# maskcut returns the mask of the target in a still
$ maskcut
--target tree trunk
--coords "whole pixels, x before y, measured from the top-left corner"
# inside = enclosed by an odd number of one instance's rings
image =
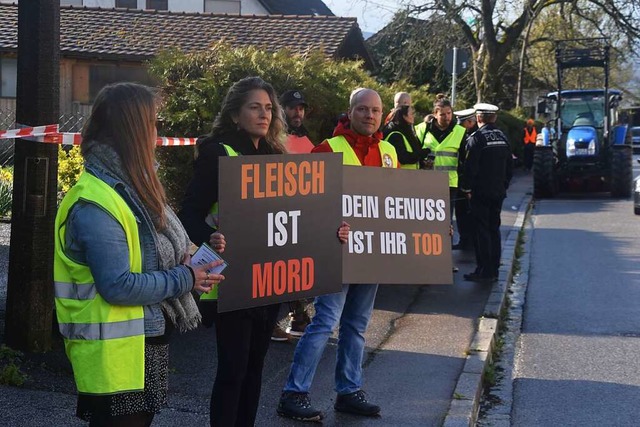
[[[14,183],[7,299],[6,342],[12,347],[27,351],[41,352],[51,348],[53,304],[53,272],[54,224],[57,196],[57,145],[17,139],[15,143]],[[16,125],[35,126],[59,123],[59,34],[60,2],[56,0],[28,0],[18,4],[18,70],[16,112]]]

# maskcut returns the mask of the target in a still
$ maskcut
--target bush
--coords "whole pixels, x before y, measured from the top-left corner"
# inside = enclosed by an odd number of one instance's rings
[[[236,81],[248,76],[259,76],[271,83],[279,94],[289,89],[301,89],[310,106],[305,121],[311,140],[318,143],[331,135],[338,115],[348,110],[348,101],[351,91],[358,87],[369,87],[380,92],[386,112],[392,107],[394,93],[400,90],[407,91],[415,96],[414,102],[425,103],[424,98],[428,97],[426,87],[415,88],[403,82],[390,86],[381,85],[363,70],[360,62],[327,59],[322,51],[315,51],[302,55],[285,50],[269,52],[253,47],[232,48],[223,42],[212,45],[210,51],[186,54],[176,51],[166,51],[158,55],[150,64],[150,73],[159,80],[164,92],[164,103],[160,115],[162,126],[159,133],[170,136],[197,137],[210,131],[213,122],[229,87]],[[160,177],[165,187],[170,203],[174,206],[179,203],[191,172],[192,149],[170,147],[158,149],[158,159],[161,164]]]
[[[61,200],[64,195],[73,187],[78,180],[83,170],[83,159],[80,153],[80,146],[74,146],[70,149],[66,149],[61,146],[59,147],[58,168],[58,199]]]
[[[13,171],[12,167],[2,167],[0,170],[0,217],[6,217],[10,214],[12,205],[13,187]]]
[[[525,126],[525,121],[518,117],[507,111],[499,111],[496,126],[498,128],[504,132],[511,146],[512,151],[521,161],[523,158],[523,153],[524,149],[523,142],[523,130]]]
[[[3,385],[19,386],[23,385],[27,377],[20,369],[18,365],[21,361],[23,354],[20,352],[12,349],[3,344],[4,345],[0,345],[0,384]]]

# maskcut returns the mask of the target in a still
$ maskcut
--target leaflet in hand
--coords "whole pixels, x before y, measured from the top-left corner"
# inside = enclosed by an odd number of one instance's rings
[[[191,264],[195,266],[201,266],[217,260],[221,260],[224,262],[222,264],[208,270],[207,269],[207,273],[216,274],[221,274],[223,270],[228,266],[227,262],[222,259],[219,254],[214,251],[207,243],[203,243],[197,250],[193,255],[191,259]]]

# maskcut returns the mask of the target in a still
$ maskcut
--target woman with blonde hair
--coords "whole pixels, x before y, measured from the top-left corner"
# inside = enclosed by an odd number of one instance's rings
[[[105,87],[96,98],[90,118],[83,132],[82,152],[85,170],[74,187],[67,193],[58,210],[55,225],[54,275],[56,311],[67,354],[71,362],[78,391],[77,416],[89,422],[91,426],[148,426],[166,402],[168,386],[168,335],[174,327],[184,331],[195,328],[201,319],[190,291],[208,292],[223,279],[222,275],[206,273],[220,262],[190,267],[188,236],[176,216],[166,203],[165,193],[155,171],[156,114],[157,96],[149,87],[130,83],[120,83]],[[224,237],[219,234],[214,238],[220,249],[225,249]]]
[[[192,241],[197,244],[210,241],[212,235],[217,229],[218,175],[218,159],[223,156],[280,154],[285,152],[281,142],[284,136],[284,116],[273,87],[259,77],[248,77],[235,82],[228,91],[210,134],[198,140],[193,179],[188,186],[181,210],[179,215]],[[261,389],[262,370],[271,335],[277,319],[279,304],[221,313],[217,313],[217,301],[213,293],[200,299],[200,307],[206,325],[215,324],[218,362],[217,371],[210,402],[210,414],[211,426],[254,426]]]

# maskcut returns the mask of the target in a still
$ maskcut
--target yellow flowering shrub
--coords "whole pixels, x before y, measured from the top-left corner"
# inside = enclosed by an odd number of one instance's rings
[[[81,173],[83,170],[83,159],[80,153],[80,146],[75,146],[69,150],[64,150],[61,145],[59,148],[58,167],[58,191],[60,200],[75,184],[79,178]]]

